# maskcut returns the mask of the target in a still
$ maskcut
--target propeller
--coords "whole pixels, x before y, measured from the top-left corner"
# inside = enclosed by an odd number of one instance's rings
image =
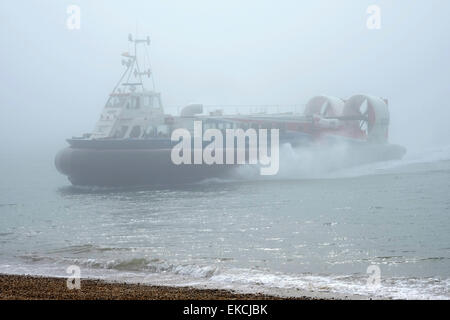
[[[359,125],[361,130],[367,133],[365,134],[368,134],[369,129],[368,116],[369,110],[368,103],[367,98],[361,105],[359,109],[361,115],[363,119],[361,119]]]
[[[329,104],[328,101],[325,101],[321,107],[320,111],[320,115],[325,116],[326,116],[326,112],[327,114]]]

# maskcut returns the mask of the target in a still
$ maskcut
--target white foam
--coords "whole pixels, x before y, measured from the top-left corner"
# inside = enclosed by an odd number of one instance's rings
[[[425,164],[450,160],[450,146],[429,148],[425,149],[417,150],[407,153],[403,159],[371,163],[349,167],[345,167],[345,162],[346,145],[343,144],[324,149],[312,148],[293,148],[288,144],[283,146],[280,152],[283,156],[283,161],[280,165],[280,174],[276,177],[290,179],[324,179],[347,178],[388,173],[393,170],[416,164]]]
[[[298,274],[289,274],[241,268],[224,268],[214,265],[197,265],[191,264],[175,265],[162,261],[149,261],[142,259],[100,261],[92,259],[67,259],[60,261],[42,263],[42,258],[39,263],[25,264],[6,264],[0,265],[0,273],[13,274],[26,274],[46,276],[66,277],[65,268],[70,265],[75,264],[80,266],[83,278],[95,278],[113,281],[118,281],[156,285],[183,286],[191,286],[205,288],[230,289],[246,293],[261,292],[284,296],[321,296],[325,294],[330,297],[358,296],[364,298],[401,299],[449,299],[450,279],[426,278],[381,278],[381,286],[375,287],[366,284],[367,275],[351,275],[345,276]]]

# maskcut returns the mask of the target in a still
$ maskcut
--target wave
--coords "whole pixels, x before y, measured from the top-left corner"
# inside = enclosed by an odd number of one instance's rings
[[[412,172],[436,170],[436,166],[430,166],[442,162],[448,162],[450,159],[450,146],[446,146],[444,147],[438,147],[409,151],[404,158],[400,160],[395,160],[368,164],[345,169],[339,170],[330,175],[330,178],[336,178],[355,177],[380,174],[387,174],[396,173],[400,171],[404,172],[410,168]],[[418,165],[425,165],[419,168]],[[449,168],[445,168],[446,171]]]
[[[288,143],[280,146],[280,169],[277,175],[271,176],[261,176],[257,166],[242,166],[234,170],[234,172],[225,178],[212,178],[206,179],[193,184],[198,186],[211,185],[230,184],[240,182],[283,181],[308,180],[319,180],[353,178],[374,175],[396,173],[396,171],[411,166],[421,164],[427,164],[446,161],[450,161],[450,146],[424,149],[413,151],[400,160],[393,160],[354,165],[348,164],[348,158],[347,151],[349,146],[344,143],[334,145],[326,148],[312,147],[302,147],[294,148]],[[424,168],[424,170],[430,170],[430,168]]]
[[[450,160],[450,146],[442,146],[440,147],[432,147],[421,149],[412,149],[407,153],[402,162],[406,164],[423,163],[430,163]]]
[[[253,171],[248,168],[242,168],[240,174],[244,177],[262,180],[269,180],[274,179],[279,180],[330,179],[351,178],[370,175],[395,173],[397,170],[420,164],[431,164],[450,160],[450,146],[438,147],[416,150],[407,153],[403,159],[399,160],[392,160],[356,165],[349,165],[347,154],[348,146],[345,144],[339,144],[326,148],[318,148],[310,147],[294,148],[289,144],[285,144],[280,147],[280,170],[278,175],[273,177],[261,177],[254,169]],[[430,166],[422,169],[429,170]]]
[[[244,268],[231,268],[218,265],[172,264],[157,258],[153,259],[134,257],[126,259],[98,260],[94,259],[60,258],[29,256],[26,264],[14,265],[0,265],[0,273],[29,274],[66,277],[63,271],[68,265],[78,265],[82,269],[82,277],[154,285],[187,286],[203,287],[218,289],[230,289],[246,293],[260,292],[284,296],[308,296],[351,297],[393,299],[450,299],[449,291],[450,279],[441,279],[433,277],[418,278],[412,277],[382,278],[380,286],[376,287],[367,285],[367,274],[357,274],[342,276],[331,275],[297,274],[289,274]]]

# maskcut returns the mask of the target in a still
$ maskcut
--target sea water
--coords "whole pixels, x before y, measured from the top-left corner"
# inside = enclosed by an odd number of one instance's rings
[[[228,180],[211,180],[185,186],[114,189],[72,187],[65,177],[58,174],[53,165],[54,152],[0,155],[0,273],[27,274],[67,277],[66,270],[69,265],[79,265],[82,277],[173,286],[188,285],[200,287],[233,289],[244,292],[263,292],[287,296],[308,294],[340,297],[355,296],[366,298],[450,299],[450,148],[440,148],[407,155],[404,160],[379,163],[344,169],[327,167],[326,171],[318,159],[301,150],[293,150],[285,146],[282,153],[290,155],[288,163],[280,162],[280,176],[263,179],[242,172]],[[379,286],[369,282],[371,265],[379,269]]]

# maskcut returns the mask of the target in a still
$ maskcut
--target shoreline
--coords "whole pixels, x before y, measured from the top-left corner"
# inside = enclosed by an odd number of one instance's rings
[[[304,300],[311,300],[316,298],[306,296],[293,298],[285,298],[273,295],[269,295],[261,293],[254,293],[250,294],[234,292],[230,290],[218,289],[202,289],[190,287],[157,286],[142,284],[134,284],[119,282],[109,282],[97,279],[81,279],[81,289],[77,289],[69,290],[66,285],[66,278],[50,277],[26,275],[20,275],[0,274],[0,300],[237,300],[283,300],[287,299]]]

